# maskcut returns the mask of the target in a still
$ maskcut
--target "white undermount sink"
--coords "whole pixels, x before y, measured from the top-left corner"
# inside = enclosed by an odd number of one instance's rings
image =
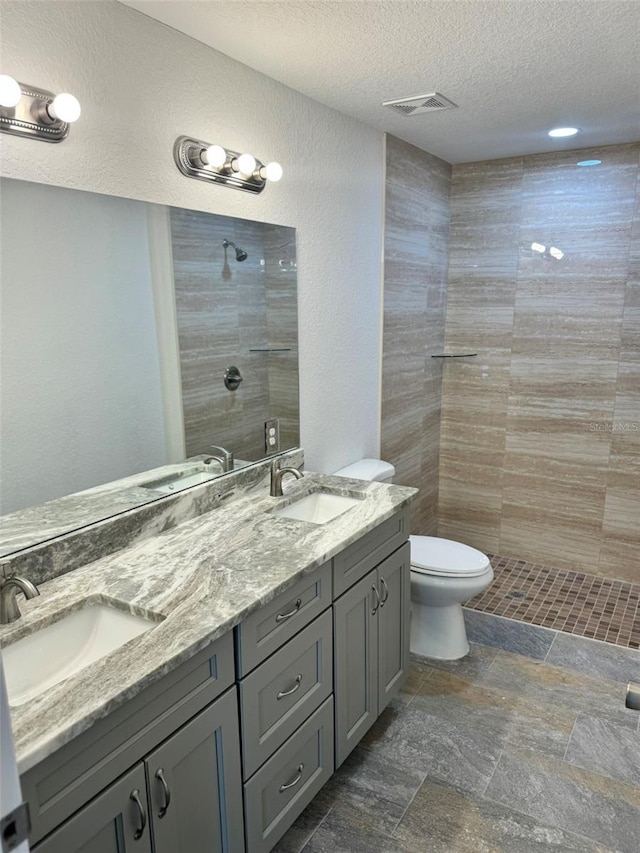
[[[209,465],[202,463],[197,463],[157,479],[141,484],[142,487],[163,495],[179,492],[187,488],[207,482],[219,476],[222,472],[221,467]]]
[[[271,512],[275,516],[305,521],[317,524],[325,524],[355,506],[361,503],[362,498],[357,498],[325,492],[313,492],[280,509]]]
[[[14,707],[25,703],[156,625],[157,621],[102,603],[92,602],[77,610],[71,611],[60,619],[26,636],[2,650],[9,702]]]

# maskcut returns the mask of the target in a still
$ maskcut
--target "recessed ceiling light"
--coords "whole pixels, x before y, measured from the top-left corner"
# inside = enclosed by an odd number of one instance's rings
[[[585,160],[577,162],[577,166],[583,167],[587,167],[600,165],[602,161],[597,159],[592,159],[590,160]]]
[[[574,136],[579,132],[578,128],[572,127],[558,127],[560,128],[555,128],[549,131],[548,135],[553,138],[557,138]]]

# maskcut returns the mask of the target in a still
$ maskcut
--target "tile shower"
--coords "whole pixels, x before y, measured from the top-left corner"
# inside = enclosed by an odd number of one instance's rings
[[[495,612],[548,625],[550,613],[568,630],[628,645],[637,643],[638,619],[635,597],[640,579],[640,223],[639,143],[451,166],[390,136],[387,147],[382,453],[397,465],[400,483],[418,485],[425,494],[413,519],[413,531],[456,539],[494,555],[499,575],[510,560],[532,567],[529,577],[544,568],[553,589],[571,588],[563,600],[541,608],[539,596],[517,604],[495,590],[473,606],[481,610],[491,602]],[[618,603],[599,579],[618,581],[627,597],[623,617]],[[429,356],[444,351],[478,353],[477,357],[440,363]],[[600,158],[598,167],[577,167],[578,160]],[[549,254],[551,245],[562,250],[561,259]],[[532,250],[534,242],[546,247],[544,252]],[[448,265],[443,279],[443,251]],[[406,262],[400,275],[397,259]]]

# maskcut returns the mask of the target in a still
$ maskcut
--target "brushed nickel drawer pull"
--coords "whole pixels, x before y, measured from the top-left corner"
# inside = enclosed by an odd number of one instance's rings
[[[387,585],[383,577],[381,575],[381,584],[383,588],[384,593],[384,597],[382,598],[380,606],[383,607],[386,603],[389,597],[389,590]]]
[[[371,615],[375,615],[380,605],[380,595],[376,586],[372,584],[372,590],[376,597],[376,602],[374,606],[371,611]]]
[[[164,799],[164,803],[160,808],[158,812],[158,818],[162,819],[167,812],[171,801],[171,793],[169,787],[165,778],[163,768],[161,767],[156,771],[155,776],[161,784]]]
[[[147,819],[146,812],[140,798],[140,792],[138,788],[136,788],[130,793],[130,798],[137,806],[139,814],[139,825],[134,834],[134,840],[139,840],[142,836],[146,827]]]
[[[295,684],[293,688],[287,691],[281,691],[277,693],[277,701],[296,692],[300,687],[302,678],[302,674],[298,674],[295,680]]]
[[[281,622],[293,616],[300,610],[302,602],[301,599],[297,599],[297,600],[293,609],[287,613],[283,614],[278,614],[276,617],[276,622]]]
[[[291,782],[284,784],[279,787],[279,792],[281,793],[288,789],[293,787],[299,783],[302,777],[302,773],[305,765],[301,763],[298,767],[296,775]]]

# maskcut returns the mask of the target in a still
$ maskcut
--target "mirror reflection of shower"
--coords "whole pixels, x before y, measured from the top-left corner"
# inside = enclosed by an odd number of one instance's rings
[[[225,249],[226,250],[230,245],[235,251],[236,260],[239,262],[246,260],[248,256],[247,252],[239,247],[237,247],[235,243],[226,239],[224,239],[222,244]]]

